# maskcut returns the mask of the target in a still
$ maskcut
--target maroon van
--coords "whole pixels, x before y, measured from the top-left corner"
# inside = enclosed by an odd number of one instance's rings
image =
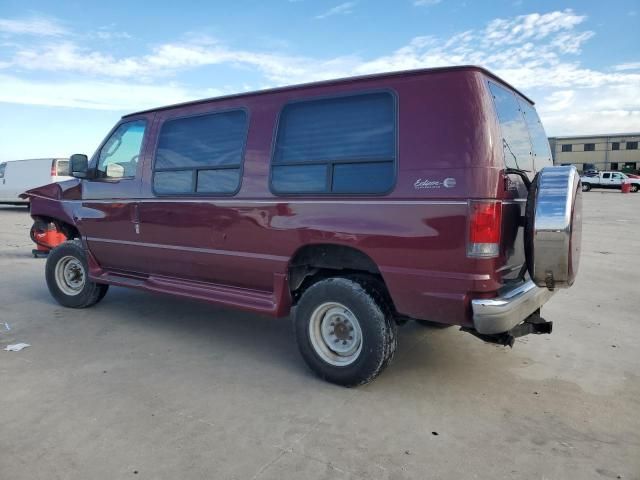
[[[331,382],[351,386],[369,382],[390,363],[397,345],[396,327],[412,319],[431,327],[455,325],[487,341],[510,346],[518,335],[551,332],[551,323],[540,318],[540,308],[557,289],[571,286],[578,269],[581,222],[580,180],[574,167],[553,167],[547,138],[531,100],[483,68],[470,66],[409,71],[330,81],[191,102],[125,115],[90,159],[78,153],[72,157],[73,180],[29,190],[33,220],[54,223],[70,240],[51,251],[46,266],[46,281],[53,297],[65,307],[82,308],[96,304],[112,284],[171,294],[281,317],[293,312],[297,341],[303,358],[316,373]]]

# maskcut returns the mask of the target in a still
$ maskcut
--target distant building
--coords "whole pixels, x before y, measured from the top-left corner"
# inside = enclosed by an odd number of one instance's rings
[[[588,170],[592,169],[603,170],[636,171],[640,169],[640,133],[553,137],[549,138],[554,164],[558,165],[573,164],[580,170]]]

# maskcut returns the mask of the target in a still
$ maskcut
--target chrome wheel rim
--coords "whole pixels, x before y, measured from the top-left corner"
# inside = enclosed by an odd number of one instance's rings
[[[86,273],[81,261],[75,257],[71,256],[65,256],[58,261],[55,268],[55,275],[56,283],[59,288],[65,295],[74,296],[79,294],[84,287],[86,279]]]
[[[356,361],[362,350],[362,332],[357,317],[345,306],[336,302],[326,302],[317,307],[311,315],[309,327],[309,335],[311,343],[315,351],[322,360],[334,366],[347,366]]]

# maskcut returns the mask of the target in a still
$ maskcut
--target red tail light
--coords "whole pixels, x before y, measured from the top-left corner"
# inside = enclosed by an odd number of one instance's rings
[[[51,169],[51,176],[57,176],[56,163],[56,159],[52,160]]]
[[[469,237],[467,251],[468,256],[475,257],[494,257],[498,256],[500,243],[502,224],[502,204],[498,201],[471,201],[469,205]]]

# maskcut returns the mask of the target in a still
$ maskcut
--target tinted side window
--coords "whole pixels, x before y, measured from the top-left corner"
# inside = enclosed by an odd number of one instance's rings
[[[533,150],[534,160],[534,165],[536,170],[540,170],[545,167],[553,164],[549,142],[546,134],[535,108],[523,99],[519,99],[520,106],[525,118],[528,129]]]
[[[393,186],[395,179],[396,145],[395,99],[389,92],[379,92],[344,97],[330,98],[293,103],[285,106],[280,116],[271,170],[271,187],[277,193],[342,193],[372,194],[388,192]]]
[[[1,163],[0,166],[0,179],[3,179],[5,174],[6,164],[7,163]]]
[[[101,149],[99,155],[96,170],[96,178],[126,178],[135,177],[138,161],[142,146],[146,124],[144,120],[139,120],[121,124],[112,134]]]
[[[527,126],[519,104],[514,93],[489,81],[489,87],[493,97],[502,133],[503,141],[502,139],[505,163],[508,168],[515,168],[530,171],[534,171],[531,143]]]
[[[239,189],[242,159],[247,133],[247,114],[243,109],[190,117],[166,121],[160,130],[154,166],[154,191],[159,194],[232,194]]]

